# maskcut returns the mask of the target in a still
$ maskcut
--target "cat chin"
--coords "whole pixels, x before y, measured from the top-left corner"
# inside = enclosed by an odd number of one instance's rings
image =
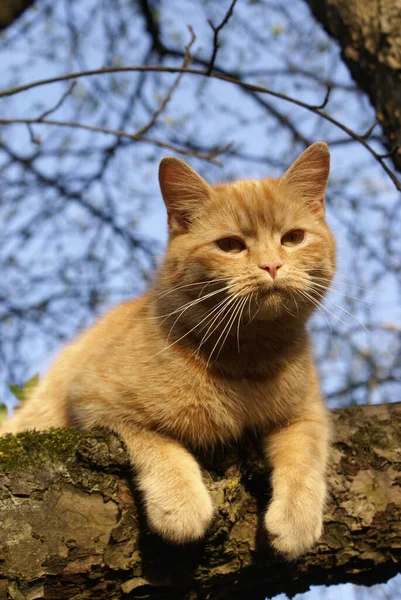
[[[274,320],[280,317],[287,311],[286,306],[286,301],[277,293],[266,295],[258,304],[258,308],[254,318],[256,322],[257,321],[269,321]]]

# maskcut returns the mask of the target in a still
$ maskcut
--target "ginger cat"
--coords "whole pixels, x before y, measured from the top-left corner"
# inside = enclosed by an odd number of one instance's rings
[[[183,543],[203,538],[213,517],[213,503],[202,480],[200,469],[189,449],[200,447],[207,449],[236,437],[251,427],[262,436],[266,455],[272,469],[273,496],[263,520],[275,548],[291,559],[308,550],[321,535],[325,488],[325,472],[329,440],[329,426],[306,330],[306,322],[330,285],[335,269],[335,241],[325,221],[324,197],[329,170],[329,152],[324,142],[311,145],[280,179],[244,180],[212,187],[185,163],[175,158],[163,158],[159,169],[160,186],[167,209],[170,238],[164,262],[151,289],[139,299],[127,301],[114,308],[64,350],[26,404],[2,427],[2,433],[73,425],[83,429],[104,425],[118,434],[126,444],[142,492],[151,528],[170,542]]]

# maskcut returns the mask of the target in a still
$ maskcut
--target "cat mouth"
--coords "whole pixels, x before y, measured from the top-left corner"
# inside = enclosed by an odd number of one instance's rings
[[[284,291],[284,288],[275,284],[274,285],[267,287],[262,288],[264,289],[259,290],[259,294],[263,297],[268,297],[274,295],[282,295]]]

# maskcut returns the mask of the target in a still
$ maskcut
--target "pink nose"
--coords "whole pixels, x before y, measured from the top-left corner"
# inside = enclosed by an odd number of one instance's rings
[[[278,261],[274,261],[266,263],[259,265],[260,268],[267,271],[273,280],[274,278],[275,280],[277,273],[278,269],[282,266],[282,262]]]

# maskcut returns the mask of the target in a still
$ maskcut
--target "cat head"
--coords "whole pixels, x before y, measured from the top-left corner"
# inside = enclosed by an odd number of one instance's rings
[[[182,289],[182,294],[194,297],[221,289],[221,295],[208,296],[217,303],[224,296],[232,299],[232,307],[253,307],[257,319],[265,320],[296,311],[308,316],[329,286],[335,270],[335,245],[333,236],[325,221],[324,198],[329,171],[329,152],[325,143],[317,143],[310,146],[279,179],[245,180],[212,186],[183,161],[170,157],[162,160],[159,173],[160,185],[168,216],[169,243],[161,276],[164,285]]]

